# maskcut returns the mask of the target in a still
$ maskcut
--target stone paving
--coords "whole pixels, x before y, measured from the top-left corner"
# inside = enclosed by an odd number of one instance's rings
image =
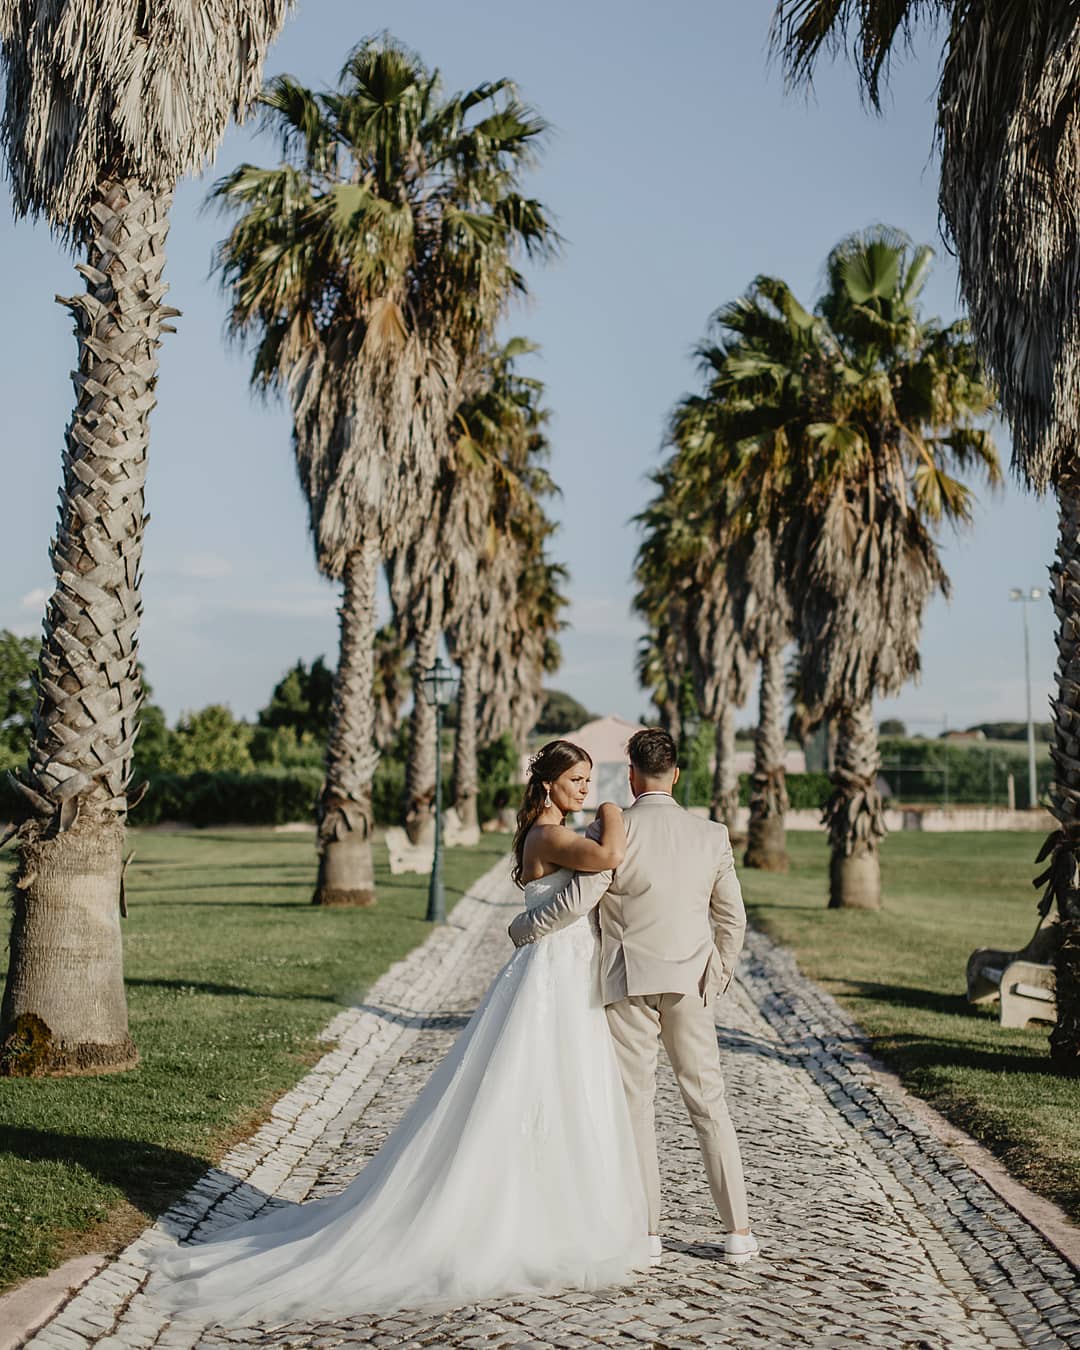
[[[754,1225],[764,1249],[756,1263],[734,1268],[718,1262],[718,1230],[695,1143],[669,1070],[662,1072],[657,1105],[665,1199],[665,1260],[627,1288],[524,1300],[499,1300],[450,1312],[234,1329],[165,1321],[144,1296],[139,1244],[213,1231],[270,1204],[331,1192],[346,1184],[387,1135],[450,1045],[510,949],[504,928],[520,900],[500,863],[458,904],[448,925],[377,983],[364,1006],[338,1015],[325,1034],[335,1045],[298,1087],[279,1102],[266,1126],[213,1170],[145,1236],[99,1273],[27,1344],[35,1350],[187,1350],[191,1347],[511,1346],[794,1347],[1080,1347],[1080,1287],[1076,1271],[927,1129],[903,1095],[874,1076],[857,1030],[832,999],[798,974],[791,957],[759,934],[750,934],[736,986],[718,1008],[721,1041],[732,1112],[741,1137]]]

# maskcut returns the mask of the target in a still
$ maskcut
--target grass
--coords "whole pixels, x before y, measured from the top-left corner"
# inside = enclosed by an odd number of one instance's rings
[[[255,1129],[277,1097],[294,1084],[321,1053],[313,1038],[337,1010],[358,1000],[384,970],[425,938],[426,876],[389,876],[382,845],[377,847],[378,906],[369,910],[322,909],[309,904],[316,868],[311,834],[212,830],[178,834],[131,831],[136,856],[128,872],[129,917],[123,923],[131,1031],[143,1059],[133,1072],[98,1077],[0,1081],[0,1287],[47,1270],[79,1251],[112,1250],[133,1237],[232,1145]],[[505,835],[486,835],[475,849],[449,849],[444,863],[448,907],[508,848]]]
[[[899,1074],[906,1086],[993,1150],[1015,1176],[1080,1220],[1080,1079],[1061,1078],[1049,1069],[1046,1025],[1016,1031],[999,1026],[995,1004],[988,1012],[969,1006],[964,997],[966,959],[977,946],[1018,949],[1032,936],[1036,923],[1033,858],[1043,838],[1035,834],[926,834],[913,832],[891,835],[882,847],[884,907],[879,913],[826,910],[827,849],[821,835],[788,834],[793,871],[782,877],[741,868],[744,893],[751,920],[796,953],[801,969],[836,997],[872,1038],[875,1053]]]

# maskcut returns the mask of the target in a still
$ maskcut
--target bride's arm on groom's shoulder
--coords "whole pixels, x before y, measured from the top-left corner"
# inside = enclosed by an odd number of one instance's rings
[[[546,902],[516,916],[508,930],[516,946],[521,946],[554,932],[581,917],[597,904],[610,886],[614,870],[623,860],[626,850],[626,831],[621,809],[609,802],[601,805],[596,818],[582,837],[566,827],[556,826],[546,827],[536,850],[545,860],[573,870],[576,874],[559,893]]]
[[[519,947],[536,941],[555,932],[582,917],[598,904],[613,881],[614,870],[610,868],[594,872],[577,872],[560,892],[548,900],[517,915],[507,929],[515,946]]]
[[[565,826],[549,825],[536,832],[535,854],[546,863],[582,872],[600,872],[618,867],[625,857],[627,837],[621,809],[607,801],[600,806],[596,819],[583,835]]]

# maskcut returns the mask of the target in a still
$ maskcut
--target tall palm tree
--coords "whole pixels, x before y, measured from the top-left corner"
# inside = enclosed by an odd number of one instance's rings
[[[785,702],[784,652],[792,633],[792,614],[787,589],[780,572],[774,543],[765,530],[754,530],[745,546],[749,554],[740,569],[743,582],[741,634],[750,657],[759,664],[759,713],[755,733],[747,845],[744,865],[769,871],[787,871],[790,864],[786,849],[785,817],[789,803],[786,787],[784,706]]]
[[[1001,476],[992,439],[979,424],[992,404],[964,323],[944,327],[921,316],[919,300],[933,253],[880,226],[842,241],[828,258],[826,287],[814,314],[803,308],[783,281],[760,276],[744,298],[720,310],[716,322],[728,353],[716,378],[731,410],[727,434],[739,453],[731,487],[758,527],[765,526],[777,546],[793,605],[805,697],[837,720],[833,793],[826,809],[832,850],[830,905],[876,909],[880,904],[879,843],[885,832],[872,697],[896,692],[919,668],[918,646],[923,610],[932,593],[949,588],[933,531],[942,521],[963,526],[972,516],[972,491],[953,474],[977,468],[993,483]]]
[[[1050,567],[1058,629],[1057,695],[1052,704],[1054,735],[1051,753],[1056,770],[1049,803],[1060,827],[1048,838],[1043,913],[1056,903],[1063,935],[1056,962],[1058,1021],[1051,1035],[1051,1054],[1065,1069],[1080,1070],[1080,758],[1075,731],[1080,719],[1080,591],[1073,577],[1080,565],[1080,339],[1076,299],[1080,277],[1080,235],[1074,206],[1080,192],[1080,167],[1074,151],[1077,128],[1077,56],[1080,51],[1080,16],[1073,5],[1047,0],[781,0],[774,21],[774,43],[795,80],[809,80],[822,50],[853,51],[861,81],[876,108],[896,44],[906,45],[921,20],[943,20],[944,45],[936,120],[941,154],[940,205],[958,257],[960,278],[980,352],[996,382],[1012,434],[1014,467],[1034,490],[1055,489],[1061,507],[1057,557]]]
[[[516,546],[499,552],[500,564],[493,571],[492,601],[497,608],[497,622],[488,628],[481,665],[478,731],[483,744],[508,734],[519,753],[524,753],[542,707],[544,677],[558,671],[562,656],[558,636],[566,624],[562,615],[568,602],[564,589],[568,570],[550,557],[549,542],[556,529],[541,500],[554,489],[530,492],[525,509],[514,517],[511,534]],[[541,481],[549,481],[541,470]]]
[[[27,817],[17,824],[19,853],[8,976],[0,1021],[0,1072],[25,1073],[103,1070],[127,1067],[138,1057],[128,1032],[119,923],[124,826],[141,694],[137,661],[145,477],[161,335],[176,312],[164,303],[165,242],[175,181],[210,158],[232,117],[243,115],[260,87],[265,51],[284,21],[289,1],[183,0],[170,6],[104,5],[86,0],[34,4],[0,0],[0,44],[7,89],[0,131],[17,214],[46,218],[56,234],[82,253],[83,293],[61,300],[73,316],[78,347],[74,410],[67,430],[57,534],[51,552],[56,581],[45,615],[30,761],[19,781]]]
[[[652,478],[658,493],[637,519],[643,534],[637,558],[635,607],[650,624],[658,645],[665,627],[676,632],[681,657],[692,680],[695,704],[715,728],[715,765],[710,815],[733,828],[738,804],[738,775],[735,760],[735,708],[746,701],[750,660],[741,634],[738,589],[733,583],[731,560],[725,551],[726,493],[706,493],[698,473],[711,439],[704,406],[697,399],[686,399],[676,409],[668,436],[674,452]]]
[[[459,712],[455,742],[455,804],[463,819],[472,824],[476,807],[476,712],[485,627],[499,619],[490,591],[495,554],[515,547],[508,530],[529,502],[517,500],[536,486],[534,434],[548,418],[540,403],[543,385],[518,373],[515,362],[536,347],[516,337],[503,346],[481,350],[469,381],[470,391],[457,412],[451,434],[453,448],[428,506],[425,529],[407,548],[396,553],[388,570],[391,595],[402,631],[408,632],[418,654],[414,669],[414,688],[446,636],[451,658],[460,667]],[[414,698],[406,776],[405,824],[413,841],[432,837],[436,755],[432,711]]]
[[[375,633],[374,674],[373,695],[375,706],[374,738],[380,753],[385,753],[394,745],[398,732],[401,708],[405,699],[408,682],[408,663],[406,651],[401,636],[393,624],[385,624]]]
[[[383,558],[403,555],[422,540],[429,500],[450,453],[449,429],[470,361],[510,298],[526,288],[514,261],[519,251],[544,256],[556,240],[542,205],[522,195],[518,183],[546,126],[503,79],[451,96],[419,58],[386,36],[361,43],[349,56],[336,89],[315,94],[285,75],[272,81],[263,97],[267,127],[280,137],[283,161],[271,170],[244,164],[217,184],[213,195],[240,215],[220,250],[219,265],[231,299],[230,327],[255,341],[253,382],[258,389],[284,391],[292,410],[297,467],[307,501],[318,567],[328,578],[343,581],[339,658],[324,785],[318,807],[320,865],[314,903],[373,904],[371,783],[378,757],[374,741],[373,663],[377,572]],[[413,644],[418,666],[434,655],[428,635]]]
[[[697,351],[706,386],[703,394],[683,400],[676,421],[684,430],[686,466],[695,500],[726,503],[723,516],[716,519],[723,532],[716,545],[724,552],[726,585],[733,597],[739,638],[748,660],[760,665],[759,717],[756,730],[745,865],[780,872],[788,869],[784,817],[788,806],[784,762],[784,682],[783,653],[792,636],[791,604],[777,551],[767,527],[757,517],[757,503],[751,500],[731,501],[730,481],[738,472],[738,447],[729,434],[729,422],[741,412],[743,392],[736,393],[734,404],[726,370],[732,354],[725,347],[706,342]],[[740,671],[740,684],[745,684],[747,673]]]
[[[446,503],[445,534],[448,544],[446,640],[451,657],[460,668],[458,720],[454,751],[453,800],[464,825],[477,825],[478,764],[477,759],[481,687],[487,673],[483,667],[499,641],[500,597],[515,590],[500,575],[520,548],[522,523],[543,513],[542,499],[555,491],[543,463],[549,453],[544,428],[548,419],[542,381],[522,374],[516,366],[521,357],[537,350],[535,345],[519,337],[486,354],[478,389],[459,411],[455,445],[459,468]]]

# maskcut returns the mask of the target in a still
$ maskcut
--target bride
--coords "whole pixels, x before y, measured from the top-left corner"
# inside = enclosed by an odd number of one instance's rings
[[[649,1260],[646,1206],[624,1093],[600,996],[598,939],[591,915],[542,941],[518,948],[496,977],[473,1017],[403,1119],[353,1182],[339,1195],[272,1210],[197,1244],[171,1248],[151,1258],[155,1272],[148,1291],[158,1304],[234,1325],[261,1321],[468,1304],[498,1296],[601,1287],[625,1281]],[[582,749],[563,739],[547,743],[532,760],[515,839],[513,876],[530,908],[558,892],[574,870],[600,871],[621,863],[627,841],[620,812],[611,802],[599,807],[600,840],[585,839],[564,825],[564,816],[584,806],[593,762]]]

